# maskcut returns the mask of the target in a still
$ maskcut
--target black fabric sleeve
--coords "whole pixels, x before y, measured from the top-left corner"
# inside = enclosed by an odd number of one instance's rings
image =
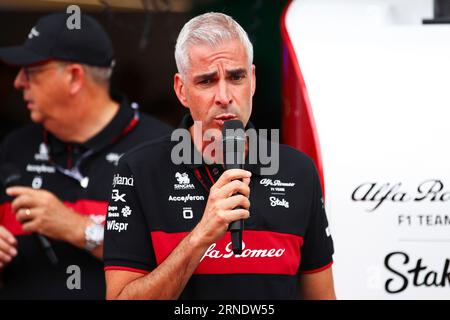
[[[147,222],[144,213],[141,208],[140,200],[137,191],[137,185],[140,179],[146,178],[134,176],[127,163],[121,159],[113,179],[111,197],[109,203],[105,226],[104,247],[104,260],[105,270],[126,270],[138,272],[149,272],[156,267],[156,260],[153,253],[150,234]]]
[[[0,184],[0,189],[1,187],[0,196],[0,225],[4,225],[5,207],[1,204],[3,204],[8,201],[7,200],[7,196],[5,192],[5,187],[1,181]],[[0,167],[4,165],[6,162],[6,155],[5,140],[0,141]]]
[[[301,250],[301,255],[302,257],[300,269],[300,273],[311,273],[319,271],[328,266],[332,263],[332,256],[334,252],[332,237],[330,233],[323,200],[321,185],[315,166],[313,164],[313,183],[312,202],[308,225],[304,239],[304,243]]]

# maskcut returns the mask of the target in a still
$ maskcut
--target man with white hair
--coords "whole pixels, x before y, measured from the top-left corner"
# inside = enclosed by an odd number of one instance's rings
[[[130,104],[123,98],[116,102],[109,94],[109,83],[114,61],[113,49],[109,38],[98,22],[89,16],[81,13],[79,29],[68,29],[67,24],[68,15],[60,13],[43,16],[32,29],[23,46],[0,48],[0,59],[8,64],[21,67],[13,83],[17,90],[21,90],[33,123],[17,130],[8,135],[0,145],[0,173],[7,195],[0,193],[0,274],[4,280],[0,290],[0,298],[13,299],[104,299],[105,284],[102,265],[103,245],[103,224],[107,209],[107,201],[114,171],[119,157],[139,143],[169,133],[169,127],[155,119],[140,114],[136,104]]]
[[[279,172],[265,177],[262,163],[245,163],[244,169],[224,170],[219,154],[205,152],[213,141],[204,139],[206,131],[216,131],[218,140],[225,121],[238,119],[248,127],[256,81],[252,46],[246,33],[239,24],[227,15],[219,13],[206,13],[190,20],[181,30],[176,44],[175,55],[178,71],[174,78],[174,89],[181,104],[191,111],[179,127],[187,132],[191,146],[190,155],[203,155],[203,161],[175,163],[172,152],[177,144],[168,138],[145,144],[120,159],[117,175],[134,179],[134,184],[114,187],[110,205],[119,207],[108,214],[104,257],[108,299],[335,299],[331,268],[333,248],[322,200],[320,183],[313,162],[301,153],[287,146],[279,145]],[[242,254],[236,254],[231,250],[230,234],[227,230],[232,221],[245,220]],[[176,181],[181,171],[189,177],[189,184]],[[127,217],[113,215],[125,208],[133,212]],[[125,201],[117,202],[117,195],[122,195]],[[201,125],[201,131],[193,122]],[[246,150],[252,147],[247,143]]]

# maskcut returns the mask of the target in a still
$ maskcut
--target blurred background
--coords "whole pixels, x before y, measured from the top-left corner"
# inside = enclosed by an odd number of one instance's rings
[[[178,101],[173,90],[173,76],[176,71],[174,52],[176,38],[184,23],[197,14],[210,11],[219,11],[230,15],[238,21],[248,33],[254,47],[254,60],[258,79],[252,119],[257,128],[280,128],[281,100],[280,93],[281,83],[281,41],[279,24],[282,10],[287,1],[180,0],[85,0],[81,1],[67,0],[0,0],[0,46],[15,45],[23,43],[31,28],[40,16],[52,11],[65,11],[68,5],[77,4],[83,12],[88,13],[95,17],[105,28],[112,40],[116,55],[116,65],[112,79],[111,91],[125,94],[132,101],[138,102],[142,110],[174,126],[178,124],[185,110]],[[7,133],[29,121],[28,112],[19,92],[12,88],[17,69],[0,64],[0,140]]]
[[[337,296],[342,299],[450,299],[450,178],[448,146],[450,109],[448,105],[448,75],[450,71],[450,0],[264,0],[242,1],[220,0],[121,0],[48,1],[0,0],[0,46],[21,44],[37,18],[47,12],[65,9],[68,5],[76,4],[99,20],[111,37],[115,48],[117,62],[112,81],[112,92],[120,91],[141,105],[142,110],[172,125],[177,125],[185,111],[173,93],[173,76],[176,70],[173,54],[176,38],[181,28],[192,16],[209,11],[219,11],[233,16],[248,33],[253,44],[257,78],[257,87],[253,102],[252,120],[257,128],[278,128],[282,130],[283,142],[303,151],[313,159],[318,169],[326,197],[326,207],[335,246],[333,269]],[[19,93],[12,86],[17,70],[0,64],[0,138],[12,130],[28,122],[28,113]]]

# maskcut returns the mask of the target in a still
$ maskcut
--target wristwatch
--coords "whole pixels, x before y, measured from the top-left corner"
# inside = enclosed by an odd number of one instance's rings
[[[85,233],[85,249],[89,251],[91,251],[103,243],[104,235],[104,225],[100,223],[99,223],[92,217],[90,217],[92,223],[87,226],[84,233]]]

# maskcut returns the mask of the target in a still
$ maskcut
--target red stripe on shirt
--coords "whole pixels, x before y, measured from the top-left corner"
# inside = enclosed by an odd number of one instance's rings
[[[245,230],[243,233],[243,253],[239,256],[234,255],[231,248],[231,241],[229,232],[221,239],[209,247],[194,273],[197,274],[230,274],[237,273],[244,274],[248,273],[253,274],[274,274],[293,275],[297,274],[301,258],[300,250],[303,244],[303,237],[295,235],[266,231]],[[158,265],[162,263],[165,259],[188,233],[186,232],[172,233],[168,233],[160,231],[151,232],[152,241]]]
[[[64,202],[65,205],[71,208],[77,212],[83,215],[93,215],[91,214],[100,215],[106,215],[107,211],[108,203],[107,201],[99,201],[95,200],[81,199],[82,200],[78,200],[75,202]]]
[[[63,202],[67,207],[71,208],[78,213],[84,215],[102,215],[106,216],[107,211],[108,203],[107,201],[101,201],[82,199],[75,202]],[[0,224],[10,231],[14,236],[25,234],[20,223],[16,220],[16,216],[11,207],[11,202],[7,202],[0,205]]]
[[[333,261],[331,261],[331,262],[324,266],[316,269],[301,271],[301,274],[311,274],[320,272],[325,270],[331,267],[333,263]]]
[[[149,271],[133,268],[118,266],[106,266],[108,267],[104,267],[104,271],[113,270],[127,271],[144,274],[148,274],[149,272]]]

